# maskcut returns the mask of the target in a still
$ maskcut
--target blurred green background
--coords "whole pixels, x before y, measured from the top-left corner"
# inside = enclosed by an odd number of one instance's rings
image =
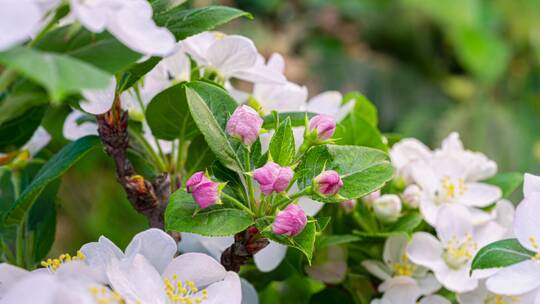
[[[223,32],[243,34],[254,40],[260,52],[267,56],[274,52],[281,52],[287,61],[286,74],[290,80],[307,85],[311,97],[325,90],[360,91],[379,107],[381,131],[417,137],[434,147],[451,131],[459,131],[466,147],[482,151],[498,162],[500,171],[540,172],[540,0],[299,0],[293,1],[271,0],[231,0],[226,1],[191,1],[192,6],[222,4],[237,7],[253,13],[255,20],[238,20],[223,28]],[[113,164],[102,151],[95,151],[83,160],[64,177],[61,186],[57,236],[51,256],[65,252],[74,253],[84,242],[95,241],[101,234],[106,235],[121,247],[126,246],[132,236],[147,226],[144,218],[133,211],[115,177]]]

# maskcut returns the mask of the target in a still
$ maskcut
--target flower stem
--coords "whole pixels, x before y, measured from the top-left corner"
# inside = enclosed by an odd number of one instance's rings
[[[283,199],[277,203],[274,207],[275,208],[281,208],[286,205],[292,202],[298,198],[306,195],[311,194],[312,190],[311,186],[308,187],[300,191],[295,193],[289,197]]]
[[[239,201],[233,197],[229,195],[224,192],[221,193],[223,199],[228,202],[231,203],[236,206],[250,214],[251,216],[255,217],[255,213]]]
[[[248,175],[246,181],[247,179],[247,183],[249,195],[249,207],[252,211],[256,207],[256,203],[253,185],[253,181],[252,177]],[[251,170],[250,151],[249,146],[246,146],[246,150],[245,165],[246,166],[245,170],[248,172],[252,171]]]

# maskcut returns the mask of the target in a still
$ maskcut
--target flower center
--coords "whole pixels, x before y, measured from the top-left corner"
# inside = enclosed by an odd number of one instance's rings
[[[516,296],[510,296],[496,295],[490,294],[492,295],[488,295],[484,302],[486,304],[516,304],[521,303],[521,301],[520,297]]]
[[[124,299],[116,292],[112,291],[105,287],[90,287],[88,290],[92,297],[95,303],[100,304],[124,304],[126,303]]]
[[[416,269],[416,265],[409,263],[408,257],[404,254],[401,259],[401,261],[402,262],[393,264],[393,268],[395,275],[402,276],[412,276],[414,272]]]
[[[80,251],[77,251],[77,255],[73,256],[73,257],[69,254],[63,254],[58,257],[59,258],[52,259],[50,258],[41,262],[41,266],[46,268],[51,272],[55,272],[62,264],[77,260],[81,261],[85,259],[85,255]]]
[[[460,241],[455,237],[449,240],[446,248],[443,253],[443,258],[446,263],[450,268],[455,269],[460,269],[468,264],[469,261],[473,258],[474,254],[478,248],[478,244],[473,240],[471,235],[467,235],[464,241]]]
[[[201,303],[208,298],[207,290],[205,289],[199,292],[199,290],[192,281],[186,280],[183,282],[178,279],[177,275],[173,275],[170,280],[169,278],[164,278],[165,290],[171,304],[188,304]]]
[[[436,199],[435,201],[439,203],[446,203],[450,202],[456,198],[456,197],[464,195],[467,189],[465,182],[463,178],[453,179],[448,176],[446,176],[441,179],[441,185],[440,189],[435,194]]]

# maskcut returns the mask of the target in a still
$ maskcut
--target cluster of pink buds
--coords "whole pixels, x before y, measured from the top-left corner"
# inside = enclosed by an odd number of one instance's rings
[[[289,167],[282,167],[275,163],[271,161],[262,167],[257,169],[253,172],[253,176],[255,180],[259,183],[262,194],[263,193],[266,195],[270,195],[274,192],[279,193],[285,191],[288,187],[292,179],[294,174],[293,170]]]

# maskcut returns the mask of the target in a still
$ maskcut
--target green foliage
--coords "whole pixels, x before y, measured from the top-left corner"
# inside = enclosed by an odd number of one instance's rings
[[[483,247],[478,251],[471,264],[471,272],[477,269],[485,269],[503,267],[509,266],[533,258],[535,253],[523,247],[517,239],[508,239],[504,240],[500,240]]]
[[[508,197],[518,188],[522,185],[523,181],[523,174],[516,172],[509,172],[507,173],[500,173],[484,181],[489,184],[499,187],[503,193],[503,197]]]
[[[21,47],[17,47],[8,51],[0,53],[0,62],[6,66],[13,69],[46,88],[52,100],[57,102],[61,100],[69,94],[78,92],[83,89],[99,89],[104,88],[110,83],[111,75],[89,64],[75,58],[66,55],[51,53]]]
[[[6,121],[0,125],[0,151],[10,151],[20,147],[28,141],[39,126],[47,108],[44,104],[40,106],[34,107],[24,112],[24,114]]]
[[[388,227],[387,231],[394,231],[398,232],[400,231],[407,232],[411,232],[421,224],[423,219],[420,213],[416,211],[411,211],[400,217],[397,221]]]
[[[296,150],[293,132],[290,117],[281,122],[279,128],[277,129],[270,142],[269,148],[269,152],[274,162],[282,166],[289,166],[293,162],[295,155]]]
[[[228,118],[236,108],[236,102],[222,89],[214,85],[204,82],[195,81],[186,84],[186,90],[187,102],[192,116],[201,133],[203,134],[208,145],[220,162],[226,167],[239,173],[243,173],[243,166],[225,132],[226,123]]]
[[[317,248],[322,248],[330,246],[340,245],[347,244],[353,242],[359,241],[360,237],[353,235],[345,234],[347,235],[328,235],[322,236],[318,239]]]
[[[8,95],[5,99],[0,102],[0,126],[5,122],[15,117],[19,117],[32,108],[41,105],[48,103],[47,97],[44,93],[30,92],[26,93]]]
[[[301,163],[296,171],[299,187],[302,189],[311,186],[312,180],[324,170],[334,170],[338,172],[342,178],[344,184],[338,194],[341,198],[332,197],[324,198],[314,194],[313,199],[324,202],[337,202],[346,200],[359,198],[380,188],[393,177],[393,169],[386,154],[382,151],[366,147],[352,146],[348,146],[326,145],[327,146],[318,146],[309,150],[302,159]]]
[[[100,144],[99,138],[95,136],[87,136],[71,143],[66,146],[56,154],[43,166],[29,186],[25,188],[21,195],[16,200],[7,213],[5,220],[7,224],[20,224],[24,219],[27,213],[33,205],[40,194],[44,190],[46,186],[54,181],[61,176],[80,159],[90,151],[95,148]]]
[[[308,120],[313,117],[317,115],[316,113],[308,112],[283,112],[279,113],[275,112],[273,114],[267,115],[263,117],[263,128],[268,129],[273,129],[277,128],[276,121],[276,116],[279,121],[285,121],[288,117],[291,121],[291,127],[302,127],[305,125],[306,115]]]
[[[171,195],[165,214],[165,219],[166,229],[174,231],[195,233],[208,236],[229,236],[244,230],[253,224],[253,218],[248,214],[241,210],[223,205],[214,205],[204,209],[200,209],[193,199],[191,195],[183,190],[178,190]]]

